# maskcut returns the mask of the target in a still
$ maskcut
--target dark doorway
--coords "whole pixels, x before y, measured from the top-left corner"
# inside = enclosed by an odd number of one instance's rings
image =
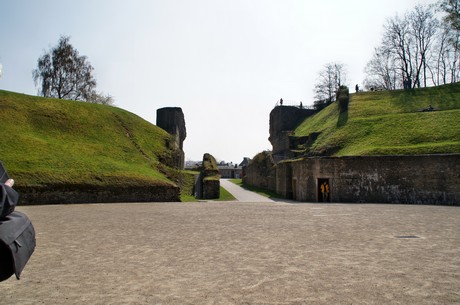
[[[318,178],[317,190],[318,198],[318,202],[330,202],[330,193],[331,189],[330,188],[329,179],[325,178]]]

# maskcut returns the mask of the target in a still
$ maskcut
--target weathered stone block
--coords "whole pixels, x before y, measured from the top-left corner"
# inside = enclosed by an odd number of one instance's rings
[[[215,158],[211,155],[209,153],[205,153],[203,157],[203,163],[200,174],[196,182],[195,190],[196,192],[195,197],[203,199],[218,199],[220,196],[220,177],[219,172]]]
[[[289,137],[294,129],[306,118],[314,114],[315,110],[296,107],[294,106],[277,106],[270,112],[270,135],[269,140],[272,145],[274,158],[278,161],[277,159],[284,159],[290,156]]]
[[[166,107],[157,110],[157,116],[156,125],[166,131],[170,134],[174,136],[175,147],[169,147],[176,151],[171,166],[175,167],[179,169],[183,169],[185,164],[185,155],[183,149],[183,142],[186,137],[186,129],[184,115],[181,108],[177,107]]]
[[[36,187],[18,187],[16,188],[20,195],[20,205],[45,204],[91,203],[129,202],[176,202],[180,201],[180,188],[174,185],[131,186],[127,187],[121,186],[111,186],[79,185],[59,185],[51,185]]]

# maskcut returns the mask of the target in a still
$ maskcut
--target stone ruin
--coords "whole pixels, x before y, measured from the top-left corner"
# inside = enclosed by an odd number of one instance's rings
[[[292,106],[277,106],[270,112],[270,134],[269,141],[271,142],[273,149],[273,157],[276,162],[294,157],[291,150],[290,137],[293,132],[304,119],[314,114],[316,110],[303,108]]]
[[[186,137],[186,129],[184,115],[180,107],[167,107],[163,108],[157,109],[157,114],[156,125],[164,130],[170,134],[174,137],[174,141],[170,148],[174,150],[175,152],[170,165],[178,169],[184,169],[185,161],[185,154],[183,150],[183,142]]]
[[[282,197],[304,202],[322,202],[321,185],[324,181],[330,186],[329,201],[334,202],[361,203],[359,202],[378,203],[460,205],[460,154],[399,155],[377,156],[344,156],[340,157],[322,156],[296,156],[293,148],[310,145],[320,134],[314,133],[304,137],[296,137],[292,135],[296,127],[307,117],[314,114],[313,110],[305,109],[289,106],[276,106],[270,114],[270,139],[273,149],[272,159],[268,152],[259,154],[246,168],[244,182],[250,185],[273,191]],[[340,112],[338,124],[342,120],[341,116],[347,112],[349,97],[348,88],[343,87],[338,97],[338,101]]]
[[[203,157],[203,163],[200,169],[200,175],[197,176],[195,184],[195,197],[202,199],[218,199],[220,196],[220,175],[215,158],[211,155],[209,153],[205,153]]]

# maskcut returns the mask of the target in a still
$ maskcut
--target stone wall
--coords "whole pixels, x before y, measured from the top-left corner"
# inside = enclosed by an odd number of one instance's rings
[[[180,202],[180,191],[179,187],[172,185],[136,186],[125,187],[121,186],[106,187],[89,185],[48,185],[37,187],[26,187],[22,188],[18,186],[15,188],[20,194],[19,205],[46,204],[90,203],[129,202]]]
[[[204,180],[203,178],[202,194],[202,198],[205,199],[218,199],[220,196],[220,181],[219,179],[205,178]]]
[[[176,155],[171,166],[179,169],[183,169],[185,164],[185,155],[183,149],[183,142],[186,137],[186,128],[184,115],[181,108],[177,107],[167,107],[163,108],[157,109],[157,114],[156,125],[161,128],[168,132],[169,134],[173,135],[175,139],[174,143],[174,147],[169,147],[176,151]]]
[[[247,166],[244,183],[276,192],[285,198],[308,202],[318,202],[322,200],[319,182],[327,182],[330,189],[328,202],[350,202],[420,204],[460,205],[460,154],[447,154],[445,155],[389,156],[324,157],[314,157],[280,162],[275,165],[255,166]]]
[[[289,143],[289,137],[299,124],[308,117],[314,114],[315,110],[296,107],[294,106],[276,106],[270,113],[270,135],[269,140],[272,144],[275,161],[279,159],[285,159],[291,157]]]
[[[292,189],[291,185],[292,179],[292,167],[290,161],[281,162],[276,165],[274,179],[275,189],[274,191],[279,194],[283,197],[289,199],[293,199]]]
[[[400,203],[405,204],[429,204],[460,205],[460,154],[445,155],[390,156],[325,157],[307,158],[296,161],[288,161],[277,164],[276,171],[276,192],[284,196],[300,201],[313,202],[321,201],[318,181],[328,181],[330,188],[330,202],[337,202]]]
[[[276,174],[276,170],[274,161],[270,152],[261,152],[254,157],[244,169],[243,183],[272,191],[276,190],[275,180]]]

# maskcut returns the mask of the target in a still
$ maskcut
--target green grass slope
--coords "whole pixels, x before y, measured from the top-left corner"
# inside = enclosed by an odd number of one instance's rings
[[[171,151],[166,147],[171,135],[156,126],[131,113],[115,107],[87,103],[46,98],[31,96],[0,90],[0,111],[1,133],[0,157],[11,176],[15,179],[18,186],[35,186],[56,184],[99,185],[160,185],[173,183],[159,170],[161,158],[167,158]]]
[[[370,92],[351,94],[348,112],[340,113],[337,103],[333,103],[313,116],[306,119],[294,132],[294,136],[306,136],[314,132],[321,133],[311,147],[298,147],[298,153],[309,155],[329,155],[340,156],[363,155],[416,154],[460,153],[460,83],[456,83],[437,87],[409,90]],[[436,109],[431,112],[421,112],[430,105]]]

